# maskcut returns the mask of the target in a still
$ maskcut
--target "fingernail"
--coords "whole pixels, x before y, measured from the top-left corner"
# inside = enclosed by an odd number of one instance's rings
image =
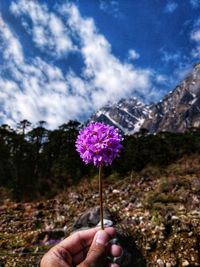
[[[99,230],[101,231],[97,232],[96,243],[100,244],[105,245],[108,243],[108,236],[106,232]]]
[[[122,247],[118,245],[111,245],[110,250],[112,256],[115,257],[121,257],[123,252]]]
[[[119,265],[114,263],[113,263],[108,267],[119,267]]]

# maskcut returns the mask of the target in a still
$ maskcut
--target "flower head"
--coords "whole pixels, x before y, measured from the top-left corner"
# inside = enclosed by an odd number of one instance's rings
[[[122,147],[121,143],[122,139],[121,135],[118,133],[118,129],[100,122],[91,122],[87,127],[80,131],[76,141],[76,148],[84,162],[87,164],[91,162],[96,166],[109,165],[111,164],[114,158],[118,156],[120,151]]]

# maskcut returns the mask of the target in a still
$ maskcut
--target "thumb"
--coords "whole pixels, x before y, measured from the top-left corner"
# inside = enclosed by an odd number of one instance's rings
[[[107,245],[111,238],[106,231],[102,230],[99,230],[96,234],[94,238],[91,246],[89,250],[85,260],[79,265],[76,267],[105,267],[106,265],[106,257]]]

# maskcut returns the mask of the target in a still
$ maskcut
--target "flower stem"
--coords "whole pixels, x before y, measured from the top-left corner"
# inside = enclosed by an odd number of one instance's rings
[[[103,201],[102,186],[102,166],[100,166],[99,169],[99,188],[100,204],[100,215],[101,229],[104,230],[103,217]]]

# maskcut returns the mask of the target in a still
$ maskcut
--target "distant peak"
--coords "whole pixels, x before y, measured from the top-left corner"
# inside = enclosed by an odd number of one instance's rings
[[[182,132],[191,127],[195,127],[200,124],[200,61],[193,68],[186,78],[178,85],[155,104],[146,105],[140,101],[136,97],[124,98],[116,103],[111,103],[111,102],[100,109],[97,113],[92,116],[92,120],[99,120],[113,125],[117,127],[126,134],[132,134],[139,131],[144,128],[153,134],[161,131]]]

